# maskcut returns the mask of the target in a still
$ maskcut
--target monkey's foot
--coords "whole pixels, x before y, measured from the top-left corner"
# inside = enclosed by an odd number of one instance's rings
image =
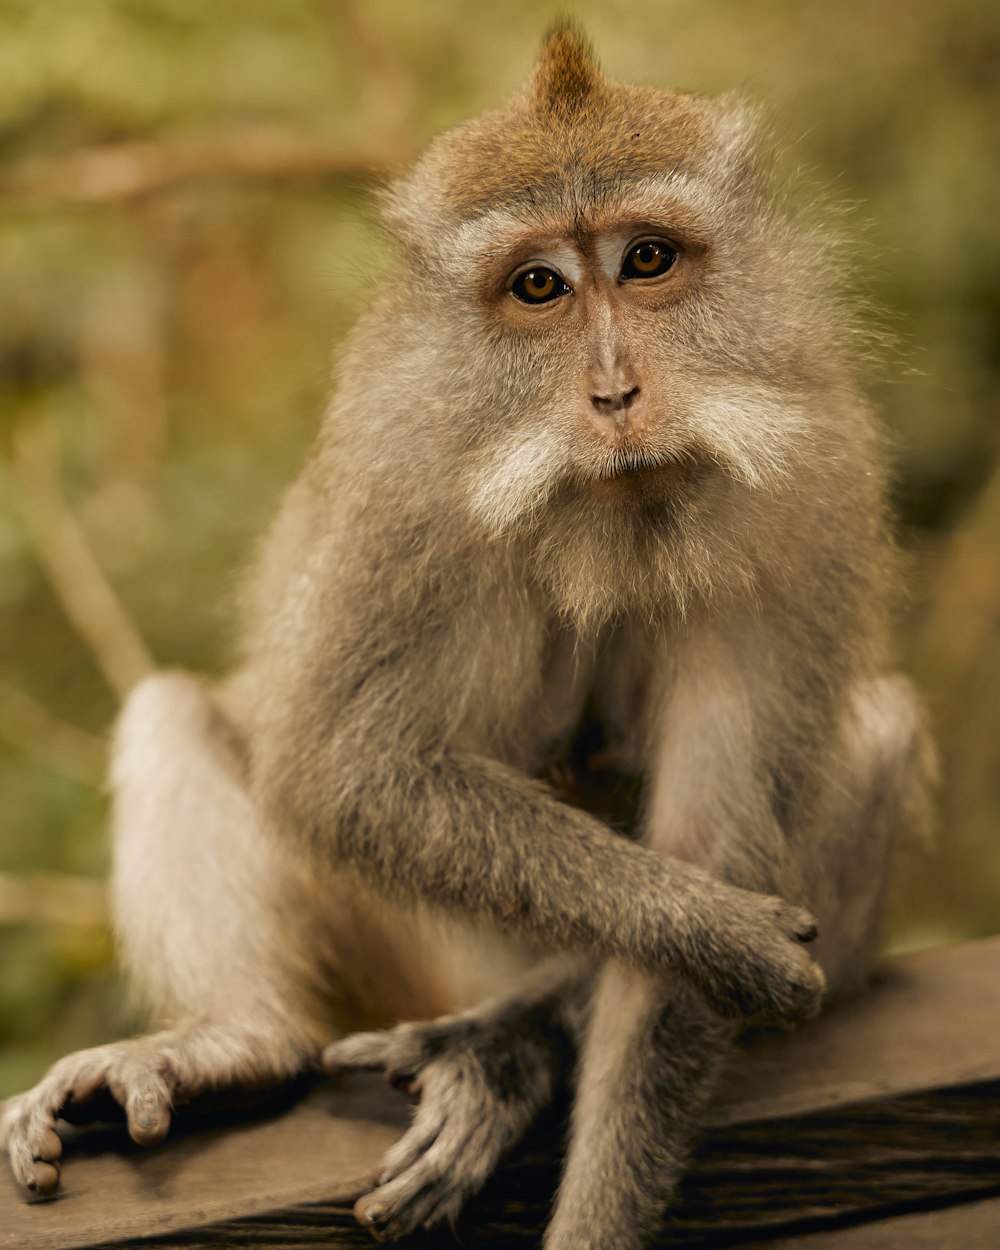
[[[55,1129],[58,1119],[77,1124],[125,1119],[131,1138],[140,1145],[158,1144],[169,1132],[173,1108],[204,1092],[290,1074],[295,1068],[261,1052],[235,1034],[207,1026],[168,1032],[73,1053],[58,1061],[35,1088],[8,1101],[0,1109],[0,1147],[6,1147],[16,1180],[34,1195],[49,1196],[59,1187],[62,1143]]]
[[[421,1097],[411,1128],[384,1158],[376,1189],[358,1200],[354,1208],[357,1219],[378,1240],[396,1240],[420,1226],[430,1228],[456,1219],[466,1199],[478,1191],[494,1171],[502,1155],[521,1139],[542,1107],[550,1100],[556,1071],[553,1039],[525,1031],[522,1020],[467,1016],[448,1017],[425,1025],[402,1025],[390,1030],[357,1034],[326,1048],[322,1064],[332,1075],[347,1069],[383,1070],[391,1084]]]

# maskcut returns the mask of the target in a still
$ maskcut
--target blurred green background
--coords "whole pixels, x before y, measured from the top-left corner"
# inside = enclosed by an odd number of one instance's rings
[[[295,470],[315,427],[329,381],[330,351],[391,259],[372,225],[366,171],[406,161],[433,132],[499,100],[522,81],[555,6],[524,1],[471,7],[449,0],[240,0],[0,0],[0,1096],[31,1082],[56,1055],[131,1027],[102,919],[104,864],[103,742],[122,686],[142,663],[145,644],[160,663],[215,673],[225,664],[235,575]],[[813,192],[840,206],[874,333],[891,332],[887,361],[872,384],[893,435],[910,596],[899,617],[899,653],[924,690],[942,748],[944,771],[937,842],[904,857],[893,904],[888,942],[899,949],[1000,931],[1000,227],[1000,9],[994,0],[673,0],[573,4],[613,76],[715,92],[738,87],[770,109],[791,165],[805,167]]]

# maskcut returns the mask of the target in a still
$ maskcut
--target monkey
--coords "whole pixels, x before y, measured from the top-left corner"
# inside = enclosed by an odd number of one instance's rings
[[[116,726],[112,753],[113,903],[121,956],[160,1030],[70,1055],[4,1109],[2,1134],[17,1181],[38,1196],[60,1183],[58,1118],[84,1121],[117,1103],[140,1145],[164,1139],[175,1107],[207,1091],[286,1079],[303,1070],[379,1070],[420,1098],[411,1124],[354,1210],[377,1240],[452,1221],[567,1080],[573,1101],[565,1166],[544,1244],[550,1250],[648,1247],[673,1197],[717,1084],[747,1022],[792,1025],[815,1014],[825,996],[862,986],[875,950],[894,845],[923,814],[933,755],[917,697],[886,658],[895,572],[884,441],[861,384],[856,326],[828,239],[781,200],[756,114],[736,99],[622,84],[606,77],[578,28],[564,21],[551,29],[525,86],[504,104],[439,136],[384,192],[383,217],[395,264],[348,338],[321,431],[245,581],[238,660],[215,687],[182,672],[157,672],[132,690]],[[638,784],[634,829],[621,830],[552,780],[577,771],[597,728],[600,757]]]

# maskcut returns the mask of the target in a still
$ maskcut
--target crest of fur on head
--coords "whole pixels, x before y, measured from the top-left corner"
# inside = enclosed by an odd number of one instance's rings
[[[539,57],[525,90],[531,102],[530,106],[541,115],[547,114],[560,119],[571,118],[586,107],[591,96],[600,91],[602,76],[589,43],[578,29],[564,21],[554,25],[545,37]]]

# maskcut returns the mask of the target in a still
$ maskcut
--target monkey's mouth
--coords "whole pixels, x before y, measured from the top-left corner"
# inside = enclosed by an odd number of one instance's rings
[[[668,456],[630,448],[615,449],[588,485],[595,497],[611,501],[644,503],[670,500],[681,490],[689,486],[699,475],[699,463],[693,456]]]

